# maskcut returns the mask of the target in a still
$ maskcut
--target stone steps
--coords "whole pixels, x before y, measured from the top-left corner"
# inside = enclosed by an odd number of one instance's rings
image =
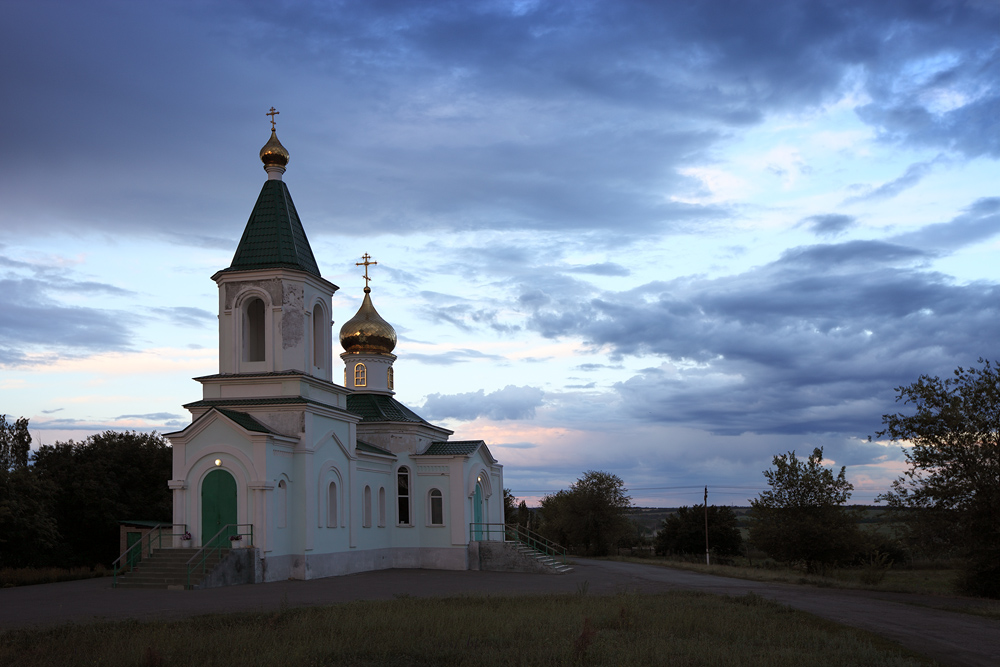
[[[157,550],[151,556],[147,556],[131,571],[117,577],[116,588],[186,588],[188,584],[187,562],[199,551],[195,548],[166,548]],[[216,567],[221,560],[229,553],[230,549],[221,549],[206,559],[204,568],[198,567],[191,573],[190,586],[195,586]]]
[[[573,568],[560,562],[554,558],[535,549],[521,542],[516,542],[516,548],[520,553],[537,561],[559,573],[572,572]]]

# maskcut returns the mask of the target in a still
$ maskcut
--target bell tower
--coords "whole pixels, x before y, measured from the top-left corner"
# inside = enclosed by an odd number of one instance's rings
[[[252,211],[230,266],[211,276],[219,288],[219,373],[224,374],[248,374],[297,371],[332,382],[332,296],[338,287],[322,278],[304,230],[283,177],[290,155],[276,136],[274,116],[279,113],[272,107],[268,113],[272,124],[271,136],[259,153],[267,177]]]

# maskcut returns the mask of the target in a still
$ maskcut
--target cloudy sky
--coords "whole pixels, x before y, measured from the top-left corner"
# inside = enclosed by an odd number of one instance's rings
[[[707,483],[713,503],[743,504],[763,486],[762,471],[775,453],[818,447],[855,482],[855,501],[868,502],[903,468],[898,446],[866,442],[896,405],[894,387],[1000,354],[1000,5],[994,0],[902,1],[464,2],[5,2],[0,47],[4,159],[0,166],[0,413],[30,418],[36,446],[108,429],[179,430],[190,418],[180,405],[201,397],[191,377],[217,372],[216,270],[227,267],[265,176],[256,154],[269,135],[268,107],[278,108],[278,135],[292,156],[285,176],[324,276],[341,287],[334,301],[335,330],[358,309],[364,282],[354,262],[371,253],[374,305],[398,330],[397,397],[425,417],[455,430],[457,438],[484,438],[504,465],[507,486],[529,500],[567,485],[589,468],[620,474],[638,505],[697,503]]]

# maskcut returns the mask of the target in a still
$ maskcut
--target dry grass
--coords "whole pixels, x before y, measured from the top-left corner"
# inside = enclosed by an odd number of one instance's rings
[[[20,586],[68,581],[108,576],[112,575],[112,571],[100,565],[95,567],[59,568],[0,568],[0,588],[6,588]]]
[[[709,574],[757,581],[813,585],[820,587],[829,587],[940,595],[954,595],[955,582],[958,575],[958,569],[937,567],[896,569],[889,567],[879,579],[877,583],[873,583],[867,568],[830,569],[826,575],[805,574],[804,570],[770,564],[766,567],[743,565],[706,565],[702,562],[694,562],[678,559],[658,557],[611,557],[611,560],[657,565]]]
[[[519,598],[477,597],[442,599],[402,599],[256,613],[205,616],[182,621],[150,623],[131,622],[68,626],[44,631],[11,631],[0,635],[0,663],[10,667],[77,664],[169,666],[174,665],[486,665],[661,665],[782,666],[821,665],[828,667],[864,665],[895,666],[932,664],[873,635],[828,622],[752,595],[730,598],[690,593],[604,597],[578,595]]]

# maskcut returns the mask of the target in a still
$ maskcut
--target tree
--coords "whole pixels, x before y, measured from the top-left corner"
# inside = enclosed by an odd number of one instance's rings
[[[89,437],[84,441],[42,445],[35,454],[32,467],[40,479],[51,484],[56,489],[52,511],[63,539],[53,557],[63,566],[109,564],[119,555],[119,520],[135,519],[170,522],[172,513],[171,497],[167,484],[171,474],[172,460],[170,446],[157,434],[106,431]]]
[[[504,513],[504,518],[505,524],[511,524],[516,522],[516,512],[517,514],[516,498],[509,488],[504,488],[503,491]]]
[[[0,415],[0,470],[10,470],[27,468],[32,437],[28,431],[28,419],[23,417],[12,423],[8,423],[6,415]]]
[[[693,507],[683,506],[664,520],[660,531],[657,535],[655,544],[656,552],[660,554],[672,553],[681,554],[705,554],[705,505],[697,505]],[[711,552],[720,555],[737,555],[741,553],[743,542],[736,515],[730,507],[713,505],[708,507],[708,527],[709,545]]]
[[[912,384],[896,388],[898,402],[913,406],[913,414],[883,414],[884,429],[875,435],[911,444],[903,449],[909,469],[894,482],[891,490],[878,498],[893,507],[908,509],[912,537],[922,538],[923,545],[955,549],[966,556],[967,564],[961,586],[966,592],[1000,598],[1000,370],[987,360],[979,359],[980,368],[958,368],[946,379],[924,375]]]
[[[827,565],[849,561],[859,548],[861,537],[855,519],[843,506],[854,487],[846,479],[846,468],[842,467],[837,476],[829,469],[822,466],[823,450],[817,447],[804,463],[796,457],[794,451],[773,457],[773,469],[763,472],[771,489],[762,492],[751,503],[750,541],[774,559],[787,562],[803,561],[808,572],[817,572]]]
[[[555,494],[546,496],[542,499],[539,511],[542,522],[541,533],[550,539],[566,546],[578,548],[586,555],[606,555],[630,530],[630,525],[625,513],[632,503],[621,478],[611,473],[596,471],[588,471],[567,490],[562,490]]]
[[[1,415],[0,420],[0,567],[22,567],[38,563],[58,544],[60,538],[56,522],[51,513],[52,503],[55,490],[51,484],[39,479],[29,462],[31,437],[28,431],[28,419],[23,417],[12,423],[7,422],[6,415]]]

